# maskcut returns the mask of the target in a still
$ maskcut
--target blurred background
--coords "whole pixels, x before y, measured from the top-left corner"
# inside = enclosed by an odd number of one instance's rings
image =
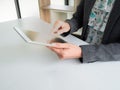
[[[45,20],[47,22],[51,23],[58,19],[65,20],[67,18],[71,18],[72,15],[74,11],[73,8],[74,10],[75,1],[81,1],[79,0],[0,0],[0,22],[3,22],[13,20],[20,18],[33,17],[39,17],[44,20],[44,17],[45,18],[49,18],[49,20]],[[46,11],[47,9],[47,12],[51,12],[46,16],[42,11]],[[19,6],[20,13],[19,13],[18,8]],[[18,16],[18,14],[20,14],[21,17]]]

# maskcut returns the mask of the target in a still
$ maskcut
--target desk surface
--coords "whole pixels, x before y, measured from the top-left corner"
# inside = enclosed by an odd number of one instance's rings
[[[17,24],[25,23],[29,21],[34,23],[39,19],[32,18],[31,19],[27,19],[11,21],[10,22],[0,23],[0,90],[120,90],[120,62],[114,62],[100,63],[82,64],[77,60],[74,59],[61,61],[58,58],[54,53],[45,47],[44,46],[34,45],[29,44],[25,43],[13,29],[13,27]],[[42,21],[40,21],[41,28],[44,29],[50,28],[48,24],[47,24]],[[78,42],[77,39],[73,40]]]

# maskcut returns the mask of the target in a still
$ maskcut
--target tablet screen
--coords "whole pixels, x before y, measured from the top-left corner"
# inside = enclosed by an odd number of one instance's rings
[[[25,33],[27,37],[29,37],[30,40],[36,42],[50,43],[55,42],[65,43],[66,41],[61,38],[61,36],[54,34],[51,33],[47,34],[48,33],[45,34],[38,32],[30,30],[25,30],[24,33]]]
[[[42,30],[44,31],[38,31],[27,29],[21,29],[18,27],[14,27],[14,28],[16,31],[26,42],[34,44],[39,44],[43,45],[50,46],[51,43],[56,42],[65,43],[66,42],[63,38],[62,36],[56,34],[52,34],[54,33],[47,31],[49,32]]]

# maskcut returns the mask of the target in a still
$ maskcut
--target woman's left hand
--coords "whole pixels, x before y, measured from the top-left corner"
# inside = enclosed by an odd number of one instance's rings
[[[60,59],[66,59],[77,58],[81,58],[82,56],[82,51],[80,47],[72,44],[66,43],[53,43],[53,46],[47,47],[56,53]]]

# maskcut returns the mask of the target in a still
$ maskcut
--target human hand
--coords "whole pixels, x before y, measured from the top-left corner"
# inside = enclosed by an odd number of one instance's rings
[[[56,53],[60,59],[66,59],[77,58],[81,58],[82,56],[82,51],[80,47],[72,44],[66,43],[53,43],[53,46],[51,47],[47,47]]]
[[[67,23],[59,20],[55,22],[53,28],[53,33],[56,34],[62,34],[69,31],[70,29],[70,25]]]

